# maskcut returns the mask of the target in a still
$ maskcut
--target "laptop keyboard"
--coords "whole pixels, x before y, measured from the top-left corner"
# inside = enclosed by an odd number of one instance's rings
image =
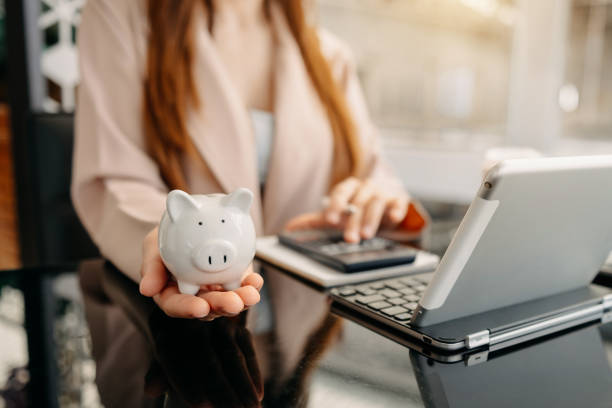
[[[415,276],[401,277],[375,281],[357,285],[348,285],[332,289],[331,293],[358,309],[365,309],[384,318],[392,320],[404,325],[408,325],[421,297],[431,279],[431,274],[424,274]]]

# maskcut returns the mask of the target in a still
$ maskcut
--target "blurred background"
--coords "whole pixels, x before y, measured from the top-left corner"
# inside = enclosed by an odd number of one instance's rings
[[[485,160],[493,153],[494,157],[540,153],[548,155],[612,153],[612,0],[308,0],[315,5],[312,18],[351,46],[371,114],[379,129],[388,158],[410,191],[425,202],[436,218],[460,219],[478,186]],[[25,333],[41,322],[26,319],[24,304],[24,284],[13,272],[19,267],[42,268],[53,275],[52,284],[34,286],[33,299],[50,289],[56,297],[46,326],[57,346],[54,352],[62,374],[58,388],[65,406],[97,406],[86,327],[83,320],[74,271],[75,261],[97,255],[75,218],[68,198],[72,120],[78,76],[75,42],[84,0],[0,0],[0,244],[0,374],[0,408],[18,400],[20,391],[31,377],[25,367],[34,347],[50,347],[32,341]]]
[[[412,193],[425,198],[456,201],[469,201],[479,180],[481,159],[487,149],[498,146],[531,147],[548,154],[573,154],[612,151],[612,1],[556,0],[424,0],[420,1],[392,0],[320,0],[317,18],[322,25],[348,42],[353,50],[371,113],[380,130],[391,157]]]

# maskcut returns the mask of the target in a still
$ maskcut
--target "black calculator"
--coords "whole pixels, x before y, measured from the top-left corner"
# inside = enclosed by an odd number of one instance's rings
[[[376,237],[356,243],[344,242],[342,232],[336,230],[319,229],[315,230],[303,230],[280,233],[279,242],[283,245],[311,257],[321,263],[341,271],[351,273],[413,263],[418,251],[413,248],[384,238]]]

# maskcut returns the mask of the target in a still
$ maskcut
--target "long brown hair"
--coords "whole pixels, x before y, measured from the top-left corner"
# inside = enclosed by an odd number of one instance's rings
[[[203,102],[195,87],[192,67],[194,59],[194,48],[193,17],[201,6],[207,13],[209,30],[214,22],[214,12],[211,0],[148,0],[148,13],[150,28],[144,94],[144,132],[149,152],[157,163],[162,177],[169,187],[188,190],[181,164],[183,155],[194,151],[186,127],[187,110],[191,106],[196,108]],[[334,159],[332,184],[346,177],[358,175],[361,165],[361,155],[354,124],[345,98],[333,77],[330,68],[321,51],[316,30],[306,22],[301,0],[267,0],[276,1],[280,4],[300,50],[306,68],[322,103],[326,110],[334,137]]]

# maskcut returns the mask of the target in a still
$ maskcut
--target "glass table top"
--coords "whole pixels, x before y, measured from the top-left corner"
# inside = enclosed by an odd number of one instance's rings
[[[246,329],[246,316],[208,322],[167,318],[150,300],[137,295],[137,286],[112,267],[100,261],[100,270],[110,289],[109,297],[119,303],[152,348],[146,381],[147,387],[165,391],[159,398],[147,400],[146,406],[257,406],[263,394],[263,407],[477,407],[504,406],[612,407],[612,325],[588,325],[488,355],[477,364],[461,359],[444,362],[429,357],[330,311],[330,302],[324,291],[296,279],[278,269],[268,266],[264,272],[270,291],[280,282],[288,288],[287,295],[292,301],[286,310],[271,311],[264,301],[248,313],[273,314],[272,319],[261,323],[251,321]],[[100,407],[104,398],[99,396],[95,384],[95,363],[91,353],[91,339],[87,328],[83,298],[78,286],[76,269],[52,276],[54,299],[53,323],[54,357],[57,364],[57,386],[59,406]],[[27,371],[27,334],[24,328],[24,304],[22,288],[6,275],[0,275],[0,337],[5,353],[0,353],[0,406],[20,406],[29,378],[41,374]],[[457,224],[450,223],[438,230],[440,236],[431,240],[428,246],[442,252]],[[121,378],[130,375],[118,369],[112,373]]]

